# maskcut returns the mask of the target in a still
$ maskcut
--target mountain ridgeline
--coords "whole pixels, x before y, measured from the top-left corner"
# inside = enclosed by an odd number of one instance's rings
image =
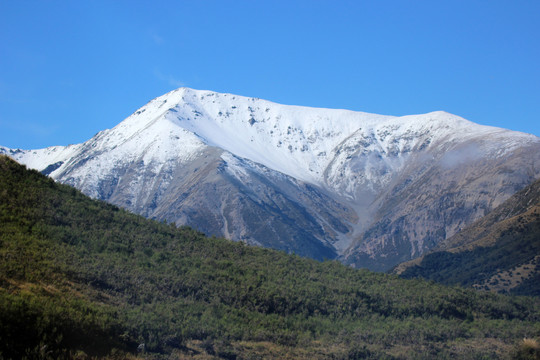
[[[17,161],[47,174],[56,180],[76,187],[91,197],[109,202],[150,218],[191,226],[207,234],[281,250],[320,260],[336,258],[355,267],[385,271],[400,263],[420,256],[491,211],[505,200],[540,176],[540,138],[531,135],[475,124],[457,116],[442,112],[396,117],[341,110],[322,109],[282,105],[260,99],[181,88],[153,100],[112,129],[103,131],[84,143],[65,147],[58,146],[37,150],[0,149]]]
[[[520,342],[540,335],[540,304],[537,298],[513,297],[448,287],[420,280],[404,280],[395,276],[353,269],[334,261],[320,262],[224,239],[208,238],[192,229],[147,219],[101,201],[92,200],[70,186],[59,184],[34,170],[28,170],[6,156],[0,156],[0,357],[7,359],[35,358],[82,359],[90,357],[107,358],[284,359],[341,359],[504,358],[528,351]]]

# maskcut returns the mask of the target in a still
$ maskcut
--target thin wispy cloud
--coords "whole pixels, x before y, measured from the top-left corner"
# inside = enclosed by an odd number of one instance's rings
[[[167,83],[172,86],[177,87],[182,87],[186,85],[184,82],[169,74],[165,74],[160,71],[161,70],[155,69],[154,68],[154,73],[155,77],[159,80]]]
[[[156,34],[152,34],[152,38],[153,42],[157,45],[161,45],[165,42],[164,38]]]
[[[146,39],[148,42],[148,40],[152,42],[155,45],[159,46],[163,45],[166,41],[164,37],[159,34],[155,29],[146,29],[145,34]]]

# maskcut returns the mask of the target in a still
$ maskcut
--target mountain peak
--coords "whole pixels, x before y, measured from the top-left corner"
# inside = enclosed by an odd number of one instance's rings
[[[531,135],[476,124],[443,111],[396,117],[344,110],[284,105],[261,99],[182,87],[152,100],[112,129],[104,130],[83,144],[19,152],[2,149],[18,161],[78,188],[90,196],[115,203],[146,216],[194,226],[208,233],[321,258],[341,255],[351,264],[383,270],[401,261],[421,254],[457,231],[461,226],[475,220],[540,175],[540,139]]]

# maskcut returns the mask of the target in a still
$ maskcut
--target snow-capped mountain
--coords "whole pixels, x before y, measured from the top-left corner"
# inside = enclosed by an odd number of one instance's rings
[[[339,257],[350,264],[384,270],[397,263],[420,255],[464,226],[481,217],[540,175],[540,137],[476,124],[444,112],[396,117],[349,111],[282,105],[263,100],[234,95],[180,88],[151,101],[112,129],[103,131],[83,144],[34,150],[0,149],[18,161],[78,188],[88,195],[114,203],[149,217],[193,226],[206,233],[280,249],[319,259]]]

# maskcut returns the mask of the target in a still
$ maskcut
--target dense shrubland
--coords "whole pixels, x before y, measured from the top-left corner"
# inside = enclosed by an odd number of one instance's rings
[[[70,187],[58,184],[34,171],[29,171],[5,157],[0,157],[0,358],[84,358],[88,356],[122,358],[144,352],[146,357],[175,356],[201,358],[455,358],[503,357],[512,354],[522,339],[540,336],[540,304],[537,298],[510,297],[443,286],[420,280],[404,280],[394,276],[352,269],[335,262],[318,262],[279,252],[205,236],[192,229],[144,219],[111,205],[89,199]]]

